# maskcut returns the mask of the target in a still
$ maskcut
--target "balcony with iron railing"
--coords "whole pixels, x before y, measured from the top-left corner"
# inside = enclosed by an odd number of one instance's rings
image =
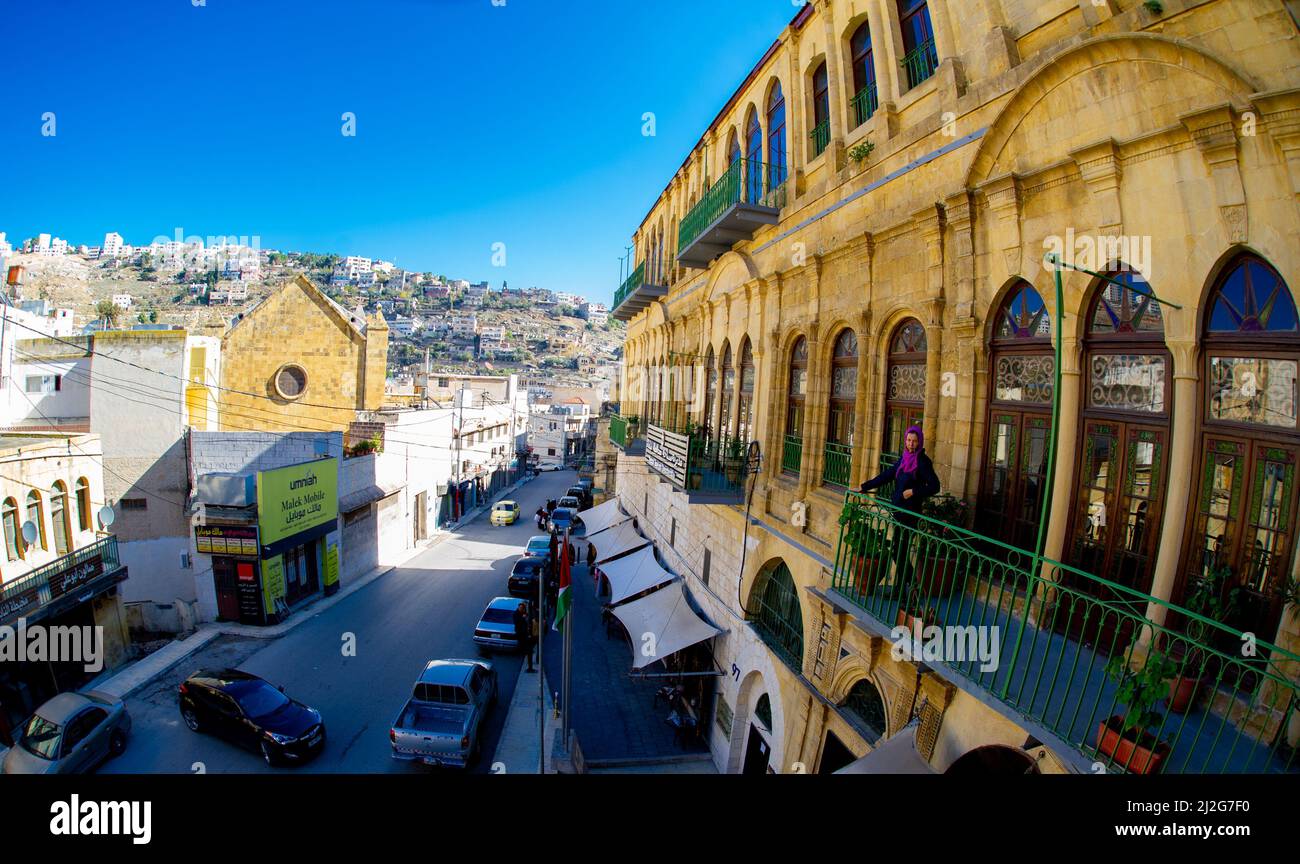
[[[818,158],[827,148],[830,141],[830,125],[829,120],[825,120],[815,125],[809,135],[813,145],[813,153],[812,158]]]
[[[639,418],[634,416],[626,418],[617,414],[612,414],[610,418],[609,435],[611,443],[628,455],[644,455],[645,442],[640,433]]]
[[[851,445],[827,441],[824,446],[823,467],[823,484],[839,487],[848,487],[850,479],[852,456],[852,449]]]
[[[855,128],[867,122],[878,108],[878,102],[876,82],[872,81],[863,87],[851,100],[855,119]]]
[[[736,504],[743,502],[749,471],[748,445],[741,439],[729,436],[707,435],[693,424],[683,428],[651,423],[646,428],[646,466],[686,495],[690,503]]]
[[[751,239],[762,226],[778,224],[780,209],[785,206],[787,172],[784,164],[768,164],[755,159],[737,159],[684,217],[679,227],[677,261],[688,266],[704,268],[739,242]]]
[[[909,89],[932,77],[939,63],[935,41],[931,39],[918,45],[904,56],[901,63],[905,70]]]
[[[786,435],[783,440],[782,461],[782,471],[797,476],[801,471],[802,451],[802,437],[795,435]]]
[[[946,637],[941,659],[926,651],[923,660],[941,676],[995,708],[1049,746],[1077,770],[1146,773],[1299,773],[1296,745],[1300,743],[1300,656],[1258,640],[1254,656],[1243,656],[1244,635],[1223,623],[1093,574],[922,515],[906,514],[877,496],[846,493],[829,597],[859,618],[868,630],[894,640],[897,625],[922,626],[920,641],[906,640],[916,652],[938,632]],[[991,652],[975,651],[974,644],[982,635]]]
[[[21,617],[30,621],[63,611],[64,607],[74,605],[78,597],[102,584],[120,581],[125,577],[118,552],[117,537],[109,535],[50,562],[26,574],[7,581],[0,588],[0,625]]]
[[[664,281],[662,276],[653,273],[654,279],[648,278],[647,264],[643,261],[632,271],[615,293],[609,315],[617,319],[627,321],[646,308],[655,300],[666,295],[668,289],[666,285],[657,283]]]

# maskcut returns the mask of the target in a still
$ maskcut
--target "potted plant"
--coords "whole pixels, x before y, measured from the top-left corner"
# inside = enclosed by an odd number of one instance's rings
[[[1126,654],[1116,654],[1105,667],[1106,674],[1117,683],[1116,701],[1124,703],[1125,713],[1099,722],[1096,747],[1100,755],[1108,757],[1131,773],[1140,774],[1157,774],[1171,749],[1168,743],[1158,738],[1151,730],[1161,724],[1162,714],[1155,706],[1167,695],[1169,681],[1177,672],[1179,663],[1157,648],[1149,654],[1139,670],[1131,669]]]
[[[1233,579],[1230,566],[1216,562],[1206,574],[1196,580],[1185,602],[1186,609],[1200,617],[1189,618],[1184,628],[1185,638],[1172,638],[1167,655],[1178,665],[1170,681],[1168,698],[1171,711],[1184,714],[1196,700],[1204,678],[1204,653],[1203,648],[1217,631],[1205,619],[1223,622],[1236,611],[1238,589],[1234,588],[1224,596],[1224,588]]]
[[[888,557],[885,544],[886,532],[883,526],[874,524],[852,504],[846,502],[838,522],[844,527],[843,535],[848,551],[845,560],[847,571],[851,576],[855,593],[860,596],[869,596],[873,593],[878,577],[888,570]]]
[[[918,578],[922,581],[929,595],[935,597],[949,597],[964,586],[964,574],[960,573],[960,551],[953,541],[960,539],[960,535],[949,528],[926,520],[920,520],[916,528],[920,534],[936,538],[935,540],[920,539],[921,546],[918,555]],[[925,501],[922,507],[923,515],[948,525],[965,527],[968,516],[968,503],[963,499],[945,493],[936,495]]]
[[[919,641],[927,624],[937,622],[938,618],[938,611],[936,605],[925,606],[922,593],[912,587],[905,600],[901,603],[896,616],[896,625],[906,627]]]

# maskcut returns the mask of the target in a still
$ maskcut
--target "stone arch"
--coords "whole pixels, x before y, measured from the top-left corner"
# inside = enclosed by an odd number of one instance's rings
[[[753,708],[762,695],[768,695],[772,710],[772,727],[765,736],[770,749],[769,764],[780,767],[781,762],[784,724],[783,705],[779,691],[772,686],[777,681],[774,674],[765,675],[764,671],[756,668],[749,671],[742,679],[736,697],[728,759],[728,773],[739,773],[742,769],[751,724],[758,725],[755,721]]]
[[[719,301],[747,283],[760,277],[759,270],[750,256],[741,252],[729,251],[718,258],[710,271],[705,289],[705,294],[708,301],[713,302]]]
[[[1010,294],[1022,283],[1028,284],[1036,291],[1046,307],[1048,315],[1052,318],[1052,339],[1056,339],[1055,326],[1055,287],[1050,282],[1051,276],[1050,271],[1042,270],[1041,273],[1047,275],[1050,283],[1046,286],[1039,284],[1030,276],[1019,274],[1008,277],[1000,287],[991,295],[984,319],[980,324],[983,335],[982,348],[986,353],[993,336],[993,331],[996,324],[996,315]]]
[[[1022,84],[1004,106],[983,137],[967,174],[966,188],[975,188],[991,177],[999,174],[998,161],[1008,144],[1035,107],[1072,79],[1101,67],[1116,63],[1150,62],[1181,70],[1201,78],[1225,93],[1227,100],[1243,107],[1249,105],[1249,96],[1261,89],[1243,74],[1184,40],[1148,33],[1123,33],[1090,39],[1068,49],[1045,63],[1041,69]],[[1058,154],[1043,154],[1043,165],[1052,162]],[[1206,97],[1206,105],[1222,100],[1211,95]],[[1062,140],[1062,151],[1068,151],[1071,143]],[[1148,116],[1144,121],[1149,124],[1153,122]],[[1112,137],[1123,138],[1128,136],[1120,134]]]

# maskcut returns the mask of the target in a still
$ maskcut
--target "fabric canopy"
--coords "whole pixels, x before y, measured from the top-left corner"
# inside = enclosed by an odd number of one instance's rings
[[[688,603],[682,582],[675,582],[640,599],[612,609],[613,613],[622,623],[630,635],[633,648],[633,667],[639,669],[722,632],[698,616]],[[653,636],[653,640],[646,639],[647,634]]]
[[[932,774],[936,773],[929,763],[916,749],[915,735],[918,725],[915,721],[887,740],[882,742],[867,754],[834,773],[839,774]]]
[[[596,564],[601,565],[608,560],[648,545],[649,541],[638,533],[633,522],[629,520],[618,527],[610,529],[593,538],[586,538],[596,547],[597,553]]]
[[[602,566],[601,571],[610,582],[611,590],[610,603],[616,603],[661,584],[674,580],[676,577],[662,568],[656,560],[653,546],[647,546],[636,552]]]
[[[613,498],[601,504],[578,513],[579,517],[585,527],[585,535],[589,537],[614,525],[629,518],[623,515],[617,498]]]

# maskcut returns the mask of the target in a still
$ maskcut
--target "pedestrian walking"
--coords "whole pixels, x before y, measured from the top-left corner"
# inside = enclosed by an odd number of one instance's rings
[[[923,434],[920,427],[912,426],[907,429],[904,439],[904,452],[894,465],[862,484],[861,489],[864,493],[892,482],[891,503],[898,509],[890,513],[901,528],[915,529],[919,521],[917,514],[921,513],[923,502],[939,492],[940,484],[931,459],[925,452]],[[891,596],[906,600],[910,586],[912,572],[909,558],[912,530],[896,529],[894,539],[895,586]]]
[[[527,659],[528,666],[526,672],[535,672],[533,665],[533,634],[532,617],[528,612],[528,603],[520,602],[513,615],[513,621],[518,642]]]

